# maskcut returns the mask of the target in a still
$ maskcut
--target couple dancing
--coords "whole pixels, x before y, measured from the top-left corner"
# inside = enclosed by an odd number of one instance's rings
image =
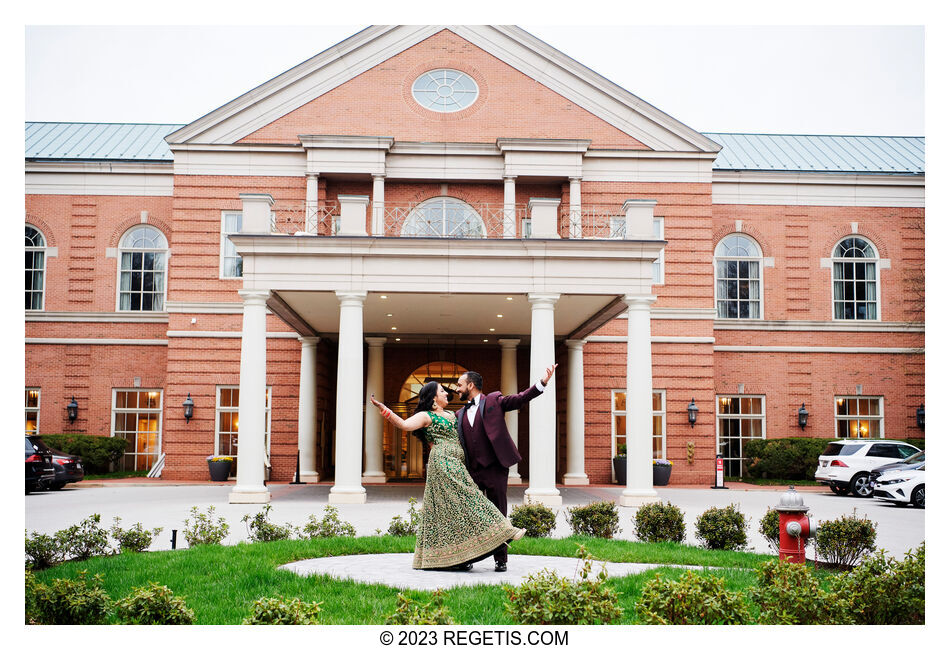
[[[507,519],[507,492],[508,468],[522,460],[504,421],[504,412],[518,409],[543,392],[557,365],[553,364],[535,385],[516,395],[504,396],[499,392],[482,394],[482,375],[473,371],[464,372],[458,379],[458,394],[468,404],[454,414],[443,409],[449,402],[447,391],[436,381],[427,382],[420,391],[416,411],[404,420],[371,396],[372,404],[380,409],[381,416],[398,428],[412,432],[433,445],[429,455],[423,503],[417,532],[413,568],[468,571],[473,563],[494,555],[496,573],[507,571],[507,543],[523,536],[526,530],[513,527]]]

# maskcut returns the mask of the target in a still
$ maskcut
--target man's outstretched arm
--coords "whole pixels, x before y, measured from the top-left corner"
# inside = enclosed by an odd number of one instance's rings
[[[508,411],[520,409],[524,404],[538,396],[542,393],[553,375],[558,364],[555,364],[546,369],[541,379],[534,385],[516,395],[503,396],[500,400],[500,405],[503,411]]]

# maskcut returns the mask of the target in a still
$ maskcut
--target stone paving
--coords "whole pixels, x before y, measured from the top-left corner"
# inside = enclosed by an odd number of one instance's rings
[[[409,553],[328,557],[298,561],[279,567],[302,576],[321,575],[363,583],[381,584],[401,589],[429,590],[448,589],[458,586],[520,584],[530,574],[549,569],[561,576],[573,579],[578,578],[581,565],[579,559],[550,556],[509,555],[508,572],[495,573],[492,557],[477,563],[470,572],[455,572],[411,569],[413,556]],[[606,562],[607,576],[616,577],[648,571],[665,565]],[[597,574],[605,563],[592,562],[592,577]],[[681,565],[682,567],[701,570],[702,567]]]

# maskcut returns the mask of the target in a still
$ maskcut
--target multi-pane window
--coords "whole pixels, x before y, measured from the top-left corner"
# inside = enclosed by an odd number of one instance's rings
[[[415,80],[412,86],[412,93],[415,100],[422,106],[428,109],[439,112],[455,112],[466,108],[475,102],[478,96],[478,87],[473,78],[462,72],[451,69],[436,69],[424,73]]]
[[[235,246],[227,235],[240,233],[242,225],[242,219],[243,213],[239,211],[227,212],[222,213],[221,238],[221,278],[241,278],[243,274],[242,258],[237,253]]]
[[[665,390],[653,390],[652,395],[652,444],[653,458],[665,458],[666,426]],[[612,444],[612,455],[617,455],[621,445],[626,445],[626,392],[622,390],[613,390],[612,395],[612,423],[613,427]]]
[[[137,226],[125,234],[120,242],[119,250],[120,262],[119,293],[119,311],[162,311],[164,307],[166,259],[168,246],[164,235],[155,228],[148,226]]]
[[[740,234],[733,234],[725,237],[720,241],[715,250],[717,318],[761,318],[761,253],[757,244],[750,238]]]
[[[486,236],[484,224],[478,212],[464,201],[448,197],[431,199],[417,205],[407,217],[403,226],[402,236],[461,238],[482,238]]]
[[[878,316],[877,273],[877,253],[869,242],[859,237],[849,237],[840,242],[835,248],[833,255],[833,294],[834,318],[848,320],[876,320]]]
[[[25,435],[39,435],[40,389],[36,388],[27,388],[25,391]]]
[[[128,443],[126,452],[118,464],[117,470],[122,471],[149,470],[157,460],[160,452],[161,438],[162,390],[136,389],[114,389],[112,437],[124,438]]]
[[[25,229],[25,310],[43,310],[44,300],[46,243],[42,233],[34,227],[27,225]]]
[[[234,457],[235,461],[232,465],[232,473],[236,472],[236,465],[238,450],[239,411],[240,389],[236,386],[219,386],[217,389],[216,406],[215,455]],[[265,405],[265,453],[269,456],[270,440],[271,387],[267,387]]]
[[[746,441],[765,438],[765,420],[764,397],[760,396],[735,395],[731,396],[717,396],[717,451],[723,458],[725,476],[742,476],[742,464],[745,459],[743,448]]]
[[[841,438],[883,438],[883,411],[882,406],[883,398],[879,396],[866,397],[862,396],[858,397],[839,396],[835,398],[836,437]]]

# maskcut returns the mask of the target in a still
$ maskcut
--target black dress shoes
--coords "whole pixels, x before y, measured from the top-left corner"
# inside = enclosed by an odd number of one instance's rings
[[[465,563],[457,564],[447,568],[446,570],[457,571],[470,571],[473,567],[473,562],[466,562]]]
[[[505,562],[497,562],[496,560],[495,567],[495,572],[506,572],[507,570],[507,563]]]

